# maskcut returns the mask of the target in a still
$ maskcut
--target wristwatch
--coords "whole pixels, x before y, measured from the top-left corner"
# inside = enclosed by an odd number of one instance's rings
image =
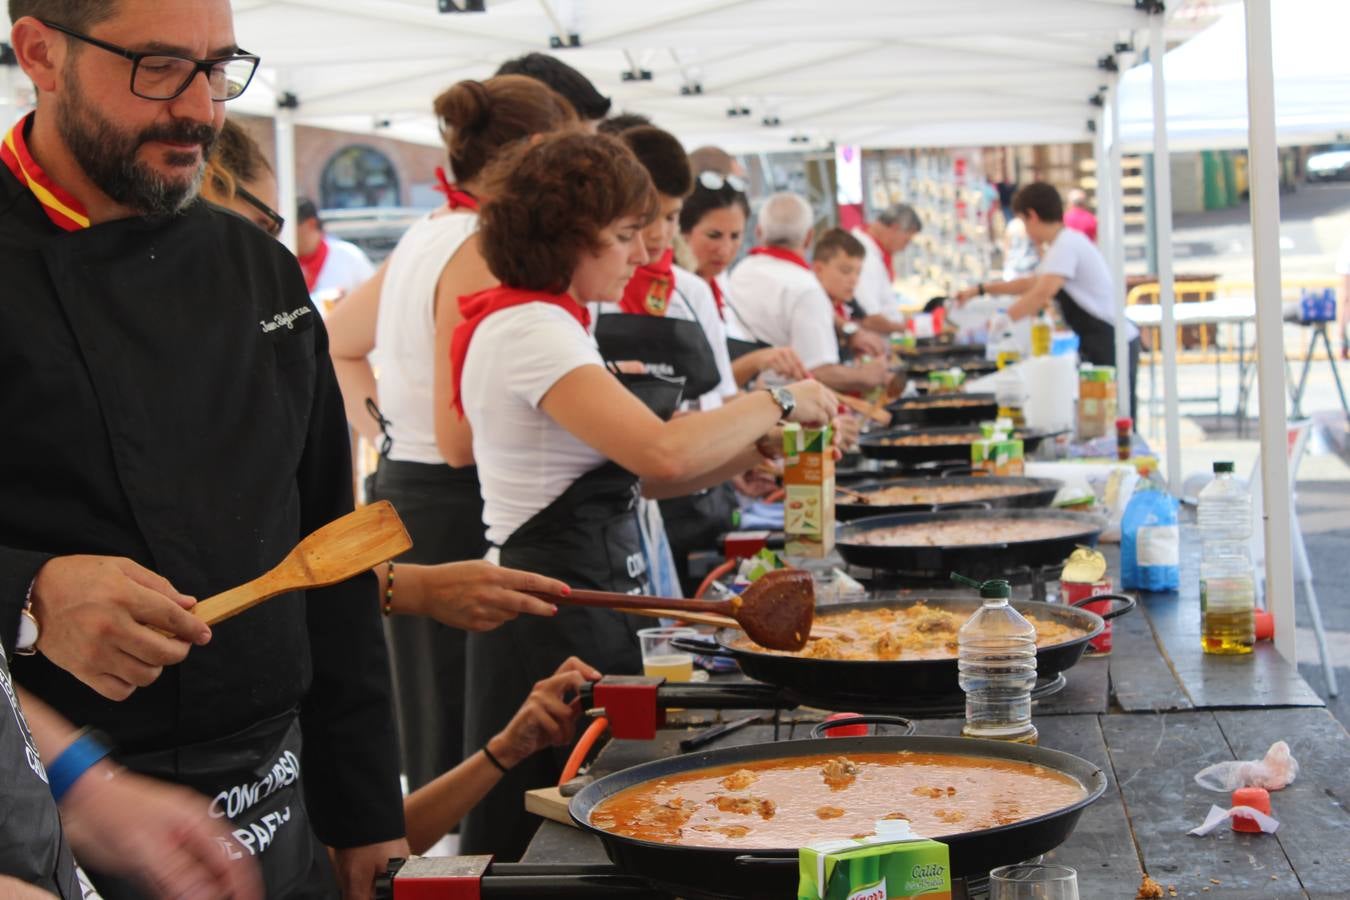
[[[794,396],[791,391],[784,387],[770,387],[766,389],[774,401],[779,406],[781,413],[781,419],[785,420],[789,418],[795,409],[796,401]]]
[[[31,590],[30,595],[25,601],[20,613],[15,651],[19,655],[34,655],[36,651],[36,645],[40,635],[40,627],[38,621],[32,611]]]
[[[843,323],[841,329],[842,333],[847,337],[851,337],[859,332],[860,328],[856,322],[850,321]]]

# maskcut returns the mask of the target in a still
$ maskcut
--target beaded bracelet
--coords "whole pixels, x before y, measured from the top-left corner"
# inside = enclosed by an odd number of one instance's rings
[[[46,768],[49,787],[54,801],[59,804],[70,789],[88,770],[111,753],[111,749],[98,732],[85,728]]]
[[[387,562],[388,570],[387,568],[386,584],[382,606],[383,614],[387,617],[392,614],[392,606],[394,590],[395,572],[395,564],[393,560]]]

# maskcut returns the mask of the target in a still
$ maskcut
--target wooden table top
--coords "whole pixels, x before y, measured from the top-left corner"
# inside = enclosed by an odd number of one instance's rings
[[[1062,692],[1037,703],[1034,714],[1042,746],[1067,751],[1102,766],[1110,781],[1105,795],[1085,811],[1069,841],[1046,857],[1078,870],[1081,898],[1133,898],[1145,871],[1180,897],[1267,898],[1350,898],[1350,736],[1298,674],[1266,641],[1247,657],[1208,656],[1200,650],[1196,553],[1183,551],[1181,592],[1140,595],[1140,609],[1114,620],[1114,651],[1105,658],[1086,658],[1066,673],[1068,684]],[[1259,759],[1275,740],[1287,740],[1301,768],[1294,784],[1272,795],[1273,814],[1282,824],[1275,835],[1238,834],[1224,826],[1202,839],[1186,833],[1202,821],[1211,805],[1229,806],[1229,796],[1201,789],[1192,778],[1201,769],[1218,761]],[[572,828],[545,821],[525,857],[525,862],[606,862],[600,842]],[[651,741],[613,741],[602,750],[590,771],[597,776],[678,753],[678,741],[689,729],[670,728]],[[752,726],[718,741],[719,748],[775,739],[772,726]],[[819,714],[801,709],[786,717],[779,738],[803,737]],[[918,719],[918,734],[958,735],[960,717]],[[728,711],[693,715],[704,723],[741,714]]]

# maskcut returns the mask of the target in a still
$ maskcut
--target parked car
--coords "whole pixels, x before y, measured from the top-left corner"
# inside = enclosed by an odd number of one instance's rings
[[[1309,156],[1305,164],[1306,180],[1312,182],[1350,179],[1350,144],[1337,144],[1326,150]]]
[[[371,207],[344,209],[325,209],[320,211],[320,217],[327,232],[359,246],[376,265],[383,261],[392,251],[404,232],[415,222],[426,214],[428,210],[405,207]]]

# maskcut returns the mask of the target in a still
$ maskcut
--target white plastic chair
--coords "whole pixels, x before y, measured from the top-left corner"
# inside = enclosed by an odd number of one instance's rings
[[[1318,601],[1313,586],[1311,568],[1297,513],[1297,475],[1311,430],[1311,421],[1307,419],[1289,423],[1288,432],[1288,459],[1292,549],[1296,580],[1302,584],[1310,615],[1311,622],[1326,680],[1329,697],[1337,697],[1339,692],[1334,667],[1331,661]],[[1248,480],[1252,503],[1253,523],[1251,542],[1251,555],[1257,571],[1263,571],[1265,563],[1265,551],[1263,521],[1263,496],[1259,453]],[[1264,579],[1257,577],[1256,584],[1258,604],[1265,608]]]

